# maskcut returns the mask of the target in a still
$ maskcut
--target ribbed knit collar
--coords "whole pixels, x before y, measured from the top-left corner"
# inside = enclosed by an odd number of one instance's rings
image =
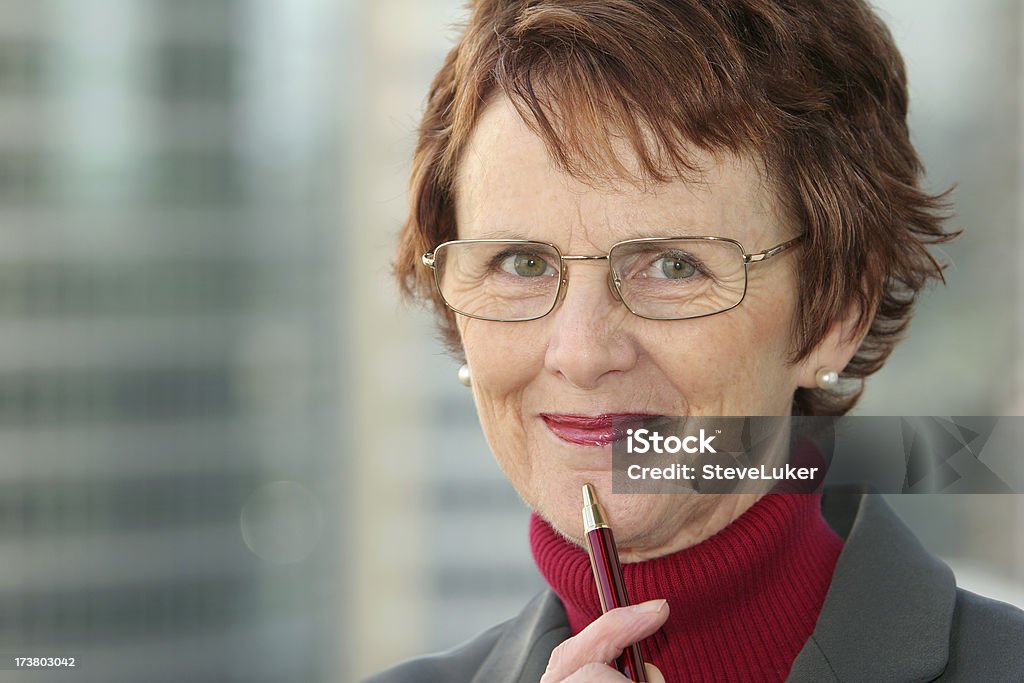
[[[813,630],[844,541],[826,524],[820,509],[821,494],[773,494],[764,496],[727,527],[697,545],[671,555],[622,566],[624,582],[632,604],[664,597],[670,604],[670,617],[664,628],[643,642],[646,657],[660,668],[668,681],[783,681],[799,651]],[[587,552],[566,540],[535,513],[530,522],[530,545],[540,571],[564,605],[574,635],[600,615],[600,606]]]

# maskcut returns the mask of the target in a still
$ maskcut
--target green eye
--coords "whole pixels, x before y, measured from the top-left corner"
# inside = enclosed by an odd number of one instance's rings
[[[684,279],[689,278],[695,275],[697,270],[693,263],[679,257],[666,257],[661,260],[661,269],[666,278],[671,279]]]
[[[511,264],[512,272],[521,277],[538,277],[543,275],[548,271],[549,265],[544,259],[537,255],[532,253],[518,253],[511,257]]]

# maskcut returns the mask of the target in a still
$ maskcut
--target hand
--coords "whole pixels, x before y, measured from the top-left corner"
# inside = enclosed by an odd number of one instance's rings
[[[620,655],[624,648],[653,634],[665,623],[670,612],[666,600],[654,600],[633,606],[613,609],[601,616],[575,636],[561,643],[553,651],[541,683],[581,683],[594,681],[612,683],[618,683],[629,680],[608,664]],[[645,663],[648,683],[664,683],[664,678],[658,669],[651,664]]]

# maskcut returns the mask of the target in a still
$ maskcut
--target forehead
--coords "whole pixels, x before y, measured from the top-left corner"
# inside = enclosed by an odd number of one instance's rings
[[[715,235],[734,238],[753,248],[762,241],[783,234],[776,216],[775,204],[760,167],[751,160],[730,155],[714,155],[694,148],[690,155],[698,172],[687,178],[661,183],[639,180],[639,173],[629,177],[579,178],[569,174],[552,159],[542,140],[528,127],[509,100],[500,97],[485,108],[461,157],[455,189],[458,238],[521,238],[551,241],[567,248],[584,243],[603,249],[620,240],[648,236],[691,235]],[[616,157],[630,174],[639,168],[634,155],[624,143]]]

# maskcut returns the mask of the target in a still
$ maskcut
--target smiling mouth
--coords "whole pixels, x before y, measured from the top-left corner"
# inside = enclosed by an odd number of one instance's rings
[[[612,413],[593,416],[588,415],[540,413],[540,416],[550,431],[561,440],[576,445],[596,447],[603,447],[625,437],[626,429],[641,425],[645,419],[656,416],[650,413]]]

